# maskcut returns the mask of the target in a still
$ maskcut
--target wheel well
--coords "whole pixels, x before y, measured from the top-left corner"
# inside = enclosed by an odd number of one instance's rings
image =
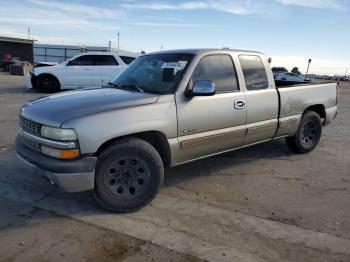
[[[165,168],[170,167],[171,161],[171,154],[170,147],[167,140],[166,136],[162,133],[158,131],[145,131],[147,132],[142,132],[124,136],[119,137],[109,140],[102,144],[94,155],[97,156],[104,150],[116,141],[127,137],[136,137],[144,140],[151,144],[158,152],[160,155],[162,159]]]
[[[326,114],[325,107],[321,104],[316,104],[318,105],[313,105],[309,107],[306,109],[305,109],[304,113],[309,111],[313,111],[317,113],[318,115],[319,113],[320,118],[326,119],[324,118],[326,118]]]

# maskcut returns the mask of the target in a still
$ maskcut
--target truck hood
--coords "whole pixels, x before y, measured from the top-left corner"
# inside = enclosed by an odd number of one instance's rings
[[[77,91],[66,92],[37,99],[26,103],[21,109],[20,114],[25,118],[35,122],[51,126],[59,127],[66,121],[79,117],[122,108],[137,106],[154,103],[158,101],[159,95],[121,90],[113,88],[100,88],[98,89],[88,89]]]

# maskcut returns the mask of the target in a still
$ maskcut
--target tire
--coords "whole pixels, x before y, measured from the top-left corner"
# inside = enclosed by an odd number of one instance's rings
[[[60,85],[58,81],[54,76],[48,74],[45,74],[38,76],[37,83],[37,88],[40,92],[45,93],[52,93],[60,91]]]
[[[322,125],[320,117],[316,112],[312,111],[308,111],[303,115],[300,123],[295,135],[291,137],[286,137],[286,144],[293,152],[303,154],[311,152],[315,148],[319,142],[321,137],[322,131]]]
[[[98,158],[96,168],[95,184],[94,195],[97,200],[104,208],[120,213],[137,211],[149,203],[158,193],[163,183],[164,177],[164,168],[162,160],[156,149],[150,143],[138,138],[125,138],[114,143],[102,152]]]

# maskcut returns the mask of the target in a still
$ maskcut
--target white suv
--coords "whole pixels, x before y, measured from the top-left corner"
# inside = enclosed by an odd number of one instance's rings
[[[118,53],[106,52],[89,52],[80,54],[60,64],[35,67],[32,72],[27,75],[27,87],[30,89],[37,89],[42,92],[54,92],[65,89],[73,89],[85,87],[100,87],[105,85],[112,80],[137,57],[134,55],[122,55]]]

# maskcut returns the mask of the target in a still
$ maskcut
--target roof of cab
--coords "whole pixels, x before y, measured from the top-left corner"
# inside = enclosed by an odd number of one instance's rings
[[[261,52],[245,50],[232,49],[226,48],[219,49],[209,48],[199,48],[195,49],[182,49],[170,50],[155,52],[149,53],[145,55],[165,54],[194,54],[196,55],[206,53],[211,53],[227,51],[232,52],[243,53],[262,54]]]

